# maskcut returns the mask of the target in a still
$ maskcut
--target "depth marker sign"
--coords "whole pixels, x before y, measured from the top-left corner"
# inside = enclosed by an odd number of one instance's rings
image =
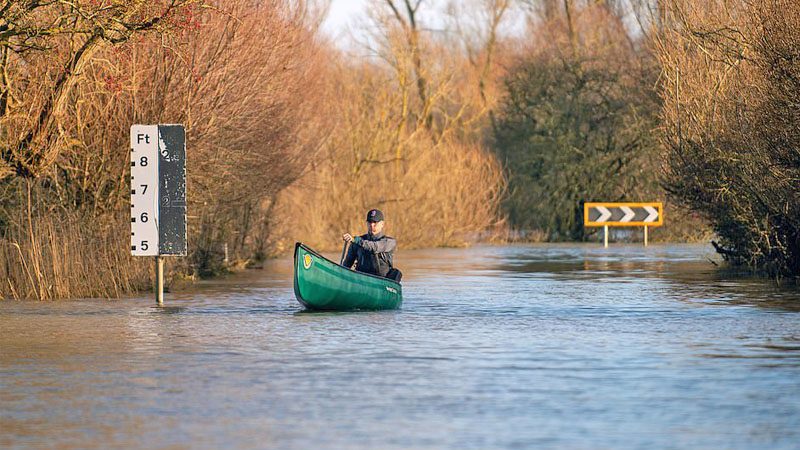
[[[186,224],[185,131],[183,125],[132,125],[130,134],[131,152],[131,255],[136,256],[155,256],[157,260],[157,280],[161,280],[163,267],[160,256],[187,256]],[[161,294],[159,290],[163,283],[157,286],[157,296],[160,305]]]

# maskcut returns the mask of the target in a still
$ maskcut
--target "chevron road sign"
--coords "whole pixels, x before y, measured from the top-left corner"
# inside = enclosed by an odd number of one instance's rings
[[[658,202],[646,203],[587,203],[584,204],[584,226],[590,227],[611,226],[644,226],[648,227],[655,226],[661,226],[663,223],[663,208],[662,203]]]

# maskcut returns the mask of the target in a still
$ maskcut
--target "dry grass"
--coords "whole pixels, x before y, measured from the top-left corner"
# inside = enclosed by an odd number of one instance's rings
[[[62,298],[83,298],[90,297],[117,298],[134,291],[152,288],[152,260],[134,259],[128,252],[129,240],[127,233],[112,233],[110,228],[121,228],[129,219],[123,215],[114,227],[109,227],[76,215],[68,217],[56,217],[43,212],[28,197],[28,206],[18,214],[0,239],[0,298],[13,299],[25,298],[43,300]]]
[[[284,219],[275,224],[274,250],[277,254],[288,252],[293,241],[303,241],[316,248],[335,249],[340,245],[342,232],[363,233],[365,229],[365,213],[371,208],[380,208],[387,217],[386,233],[397,238],[403,248],[431,246],[460,246],[474,239],[477,232],[488,229],[498,221],[498,199],[503,185],[502,170],[493,155],[478,147],[466,147],[454,145],[442,145],[433,147],[422,146],[409,151],[407,164],[401,170],[391,163],[353,173],[346,164],[340,164],[335,158],[321,165],[279,196],[275,216]]]

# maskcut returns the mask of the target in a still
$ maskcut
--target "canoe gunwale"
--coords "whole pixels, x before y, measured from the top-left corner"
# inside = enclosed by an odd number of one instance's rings
[[[304,244],[300,242],[296,242],[294,254],[294,259],[295,265],[297,262],[297,256],[298,252],[297,250],[300,246],[306,251],[317,257],[322,259],[333,265],[338,267],[351,273],[356,275],[370,277],[378,279],[382,281],[387,281],[395,285],[400,286],[400,283],[392,279],[376,275],[349,269],[345,267],[340,264],[330,260],[326,258],[314,250],[310,248]]]

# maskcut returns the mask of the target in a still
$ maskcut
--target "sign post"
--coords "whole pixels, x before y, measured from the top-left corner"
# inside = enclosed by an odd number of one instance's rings
[[[604,247],[608,248],[608,231],[610,227],[642,226],[644,230],[644,246],[648,246],[648,237],[649,227],[663,225],[663,206],[661,202],[641,203],[597,202],[586,202],[584,206],[584,227],[604,227]]]
[[[162,256],[155,256],[155,270],[156,274],[155,281],[156,302],[158,306],[163,306],[163,272],[164,262]]]
[[[187,256],[186,223],[185,134],[184,125],[132,125],[130,134],[131,144],[131,252],[132,256],[155,256],[155,277],[156,301],[158,305],[163,305],[163,256]]]

